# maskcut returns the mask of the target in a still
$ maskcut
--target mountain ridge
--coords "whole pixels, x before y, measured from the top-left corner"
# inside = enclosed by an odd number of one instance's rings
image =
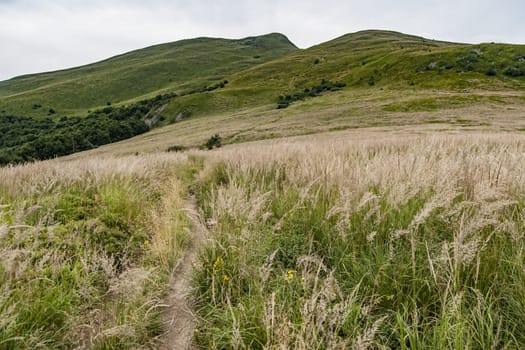
[[[231,39],[219,37],[213,37],[203,36],[187,39],[183,39],[165,43],[155,44],[118,54],[93,62],[76,66],[54,70],[39,72],[24,74],[16,76],[0,81],[0,84],[16,80],[34,77],[34,76],[59,73],[91,67],[102,63],[106,63],[116,59],[124,57],[128,55],[156,48],[170,46],[176,44],[182,44],[189,42],[208,40],[212,41],[213,40],[241,41],[259,37],[267,37],[275,35],[281,36],[285,39],[292,45],[297,48],[297,46],[287,37],[283,33],[273,32],[271,33],[263,34],[259,36],[253,36],[237,39]]]

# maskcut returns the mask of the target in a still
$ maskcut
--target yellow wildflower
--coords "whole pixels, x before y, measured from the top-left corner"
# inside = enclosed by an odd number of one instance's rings
[[[143,243],[143,245],[145,248],[149,247],[150,243],[149,240],[145,240]]]
[[[287,271],[287,274],[286,279],[289,281],[293,280],[297,271],[291,269]]]
[[[223,275],[223,280],[224,282],[228,282],[230,280],[229,276],[225,275]]]
[[[224,262],[224,260],[220,257],[218,257],[214,263],[213,266],[214,273],[216,273],[220,267],[221,267]]]

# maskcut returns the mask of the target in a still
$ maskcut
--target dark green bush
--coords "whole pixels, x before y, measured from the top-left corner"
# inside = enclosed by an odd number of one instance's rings
[[[525,76],[525,69],[520,67],[510,67],[503,73],[507,76],[512,77],[518,77]]]
[[[488,76],[495,76],[497,75],[497,71],[493,68],[492,67],[490,68],[484,73]]]
[[[193,93],[204,92],[208,92],[213,91],[217,89],[221,89],[225,87],[228,83],[228,80],[224,80],[220,82],[210,86],[204,86],[200,91],[192,92]]]
[[[208,139],[205,145],[206,148],[212,150],[210,149],[216,148],[220,148],[222,145],[222,139],[220,135],[218,134],[216,134],[214,135]]]
[[[177,145],[173,145],[175,146],[171,146],[166,150],[169,152],[180,152],[186,150],[186,148],[185,146]]]
[[[302,100],[309,97],[317,97],[322,95],[322,92],[329,91],[336,91],[340,90],[346,86],[346,84],[341,82],[333,82],[323,79],[319,85],[316,85],[310,88],[305,88],[302,92],[297,92],[291,95],[279,96],[277,102],[277,109],[283,109],[288,107],[292,102]]]

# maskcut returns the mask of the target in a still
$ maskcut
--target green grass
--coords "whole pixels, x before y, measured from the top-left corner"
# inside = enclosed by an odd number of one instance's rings
[[[504,104],[506,103],[496,96],[489,96],[469,95],[465,96],[455,95],[444,97],[434,97],[416,98],[401,102],[396,102],[386,105],[383,109],[389,112],[416,112],[435,111],[458,108],[476,105],[485,102],[500,104]]]
[[[89,189],[77,182],[24,203],[22,198],[11,202],[11,213],[24,210],[34,207],[23,223],[37,229],[22,239],[16,237],[24,231],[12,230],[3,242],[3,248],[12,249],[14,245],[18,251],[31,254],[22,258],[30,261],[27,270],[17,272],[18,278],[6,278],[7,271],[3,271],[4,282],[12,288],[2,302],[2,314],[6,317],[13,315],[12,321],[3,327],[0,336],[2,348],[11,349],[36,347],[38,342],[45,341],[47,347],[68,347],[70,340],[66,338],[69,317],[87,312],[88,308],[102,302],[109,282],[102,267],[97,271],[86,271],[84,264],[97,255],[113,257],[115,268],[122,269],[126,260],[135,261],[142,255],[142,244],[147,238],[146,219],[140,205],[144,201],[149,201],[147,194],[137,189],[136,183],[125,179],[114,179]],[[49,264],[50,255],[60,255],[60,261]],[[13,220],[8,212],[3,218],[2,224]]]
[[[292,94],[318,84],[323,80],[338,81],[345,83],[348,91],[359,93],[373,87],[383,89],[387,92],[432,90],[458,92],[469,92],[473,90],[502,91],[511,91],[523,86],[525,77],[507,77],[503,72],[510,67],[523,65],[519,58],[525,50],[524,46],[517,45],[495,44],[469,45],[435,41],[394,32],[380,31],[365,31],[346,35],[328,42],[306,49],[292,52],[285,56],[257,66],[232,74],[229,78],[230,83],[227,88],[204,95],[183,97],[172,101],[167,111],[167,115],[176,115],[182,111],[190,111],[195,116],[205,116],[218,113],[232,112],[242,109],[257,107],[273,108],[279,96]],[[495,76],[489,76],[485,73],[492,67],[497,67]]]
[[[197,90],[226,79],[230,82],[224,89],[174,99],[163,115],[172,122],[178,114],[185,111],[197,116],[236,111],[242,109],[275,104],[278,96],[291,94],[320,83],[322,79],[345,82],[349,89],[361,90],[372,85],[387,89],[460,91],[473,89],[506,90],[522,87],[525,77],[509,77],[505,72],[510,68],[522,68],[525,49],[521,45],[491,44],[469,45],[435,41],[394,32],[382,31],[364,31],[347,35],[304,50],[298,50],[284,36],[277,34],[238,40],[200,38],[155,46],[129,53],[87,66],[61,71],[20,77],[0,83],[0,109],[15,115],[43,116],[53,107],[58,115],[85,114],[88,110],[103,107],[107,102],[126,103],[172,91],[180,93]],[[490,69],[494,71],[490,77],[487,73]],[[33,109],[34,104],[42,106]]]

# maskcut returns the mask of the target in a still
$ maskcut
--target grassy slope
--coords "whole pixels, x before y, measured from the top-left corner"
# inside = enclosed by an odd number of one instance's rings
[[[174,114],[183,109],[188,109],[199,115],[221,112],[266,105],[273,108],[278,96],[300,92],[317,84],[323,79],[345,82],[353,90],[367,89],[373,82],[374,86],[398,91],[399,89],[420,90],[436,89],[456,92],[476,89],[491,90],[512,90],[523,86],[523,78],[509,78],[504,75],[504,71],[510,67],[525,65],[520,57],[525,57],[525,46],[498,44],[467,45],[435,41],[394,32],[382,31],[366,31],[346,35],[323,44],[304,50],[294,52],[284,57],[256,66],[233,75],[227,88],[202,95],[193,95],[174,100],[166,113]],[[492,68],[497,75],[488,77],[485,73]]]
[[[16,115],[40,116],[51,108],[55,109],[60,114],[82,113],[89,109],[94,109],[104,105],[108,102],[117,103],[147,97],[174,90],[178,92],[197,88],[220,81],[231,74],[282,56],[297,49],[287,38],[280,34],[271,34],[263,36],[234,40],[207,38],[199,38],[154,46],[117,56],[104,61],[81,67],[60,71],[19,77],[0,83],[0,109]],[[41,104],[42,108],[35,110],[31,109],[34,104]]]
[[[518,131],[524,127],[520,117],[525,106],[524,77],[511,78],[503,74],[508,67],[524,67],[525,46],[497,44],[470,45],[441,42],[389,31],[365,31],[347,35],[305,50],[295,50],[285,37],[275,34],[258,38],[233,41],[218,39],[196,39],[140,50],[93,65],[72,70],[17,79],[0,84],[0,111],[3,107],[1,94],[23,88],[23,82],[54,77],[57,87],[49,87],[4,99],[11,107],[30,113],[40,113],[30,108],[35,96],[43,93],[54,106],[71,82],[57,83],[65,76],[92,71],[86,76],[92,79],[112,73],[122,63],[137,62],[125,69],[131,80],[111,80],[111,84],[99,84],[100,97],[97,103],[104,104],[115,91],[133,96],[137,94],[133,89],[142,89],[140,93],[151,95],[177,87],[177,91],[199,88],[225,78],[230,82],[224,89],[178,97],[172,100],[162,114],[170,122],[182,111],[190,111],[193,118],[151,132],[135,139],[96,151],[112,153],[114,149],[124,149],[126,153],[161,150],[173,145],[195,146],[203,143],[212,133],[219,132],[227,142],[233,142],[366,127],[439,123],[463,128],[480,126]],[[278,95],[293,94],[320,83],[321,79],[344,82],[348,87],[336,93],[326,93],[321,97],[295,102],[285,110],[275,110]],[[159,63],[176,52],[178,58],[171,63],[184,61],[186,67],[191,66],[171,82],[165,73],[170,66]],[[156,88],[165,78],[165,89],[150,91],[147,83],[129,84],[138,77],[156,77]],[[86,89],[77,89],[74,97],[64,95],[63,104],[74,102],[87,104]],[[145,62],[158,69],[144,73]],[[102,65],[106,69],[95,74],[97,65]],[[496,76],[487,76],[486,71],[495,70]],[[219,59],[222,65],[216,66],[214,59]],[[263,56],[256,60],[256,51]]]

